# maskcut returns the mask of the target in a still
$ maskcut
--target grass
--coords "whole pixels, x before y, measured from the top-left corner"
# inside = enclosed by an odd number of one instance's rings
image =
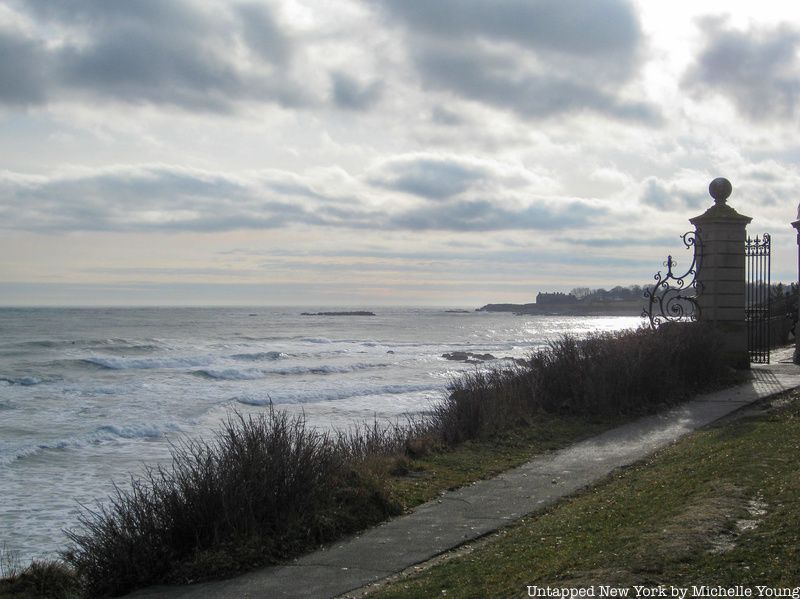
[[[533,456],[551,450],[561,448],[619,424],[619,418],[590,418],[579,416],[564,416],[542,415],[540,419],[530,425],[509,430],[486,439],[469,440],[447,449],[411,459],[404,456],[391,459],[383,468],[386,483],[394,500],[407,509],[432,499],[443,492],[459,488],[477,480],[489,478],[526,462]]]
[[[324,434],[306,426],[303,417],[290,417],[271,408],[259,417],[232,416],[210,441],[185,441],[174,446],[172,467],[151,469],[116,492],[103,507],[83,510],[78,529],[67,532],[72,544],[64,554],[65,562],[51,565],[69,573],[87,597],[115,596],[154,583],[184,583],[221,577],[284,560],[377,523],[450,489],[499,473],[546,449],[556,448],[640,414],[655,411],[723,381],[728,373],[720,359],[715,336],[707,328],[694,324],[590,336],[584,339],[564,336],[516,367],[474,371],[452,383],[449,395],[425,417],[394,426],[364,425],[345,433]]]
[[[52,561],[35,561],[23,568],[13,553],[3,549],[0,553],[0,599],[80,599],[82,595],[79,582],[72,571],[63,563]]]
[[[796,390],[772,400],[767,411],[694,433],[643,463],[616,473],[603,483],[504,530],[483,541],[461,549],[417,575],[408,575],[367,596],[378,599],[446,597],[526,597],[528,585],[565,587],[655,585],[686,587],[697,585],[796,587],[800,578],[800,441],[800,393]]]

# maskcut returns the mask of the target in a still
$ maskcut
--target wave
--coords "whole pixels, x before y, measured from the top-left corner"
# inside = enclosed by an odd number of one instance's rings
[[[372,395],[396,395],[419,392],[443,391],[445,386],[426,384],[391,384],[370,388],[333,391],[320,391],[308,393],[281,393],[261,395],[246,394],[233,397],[232,400],[243,405],[258,406],[265,406],[270,404],[301,403],[310,403],[328,401],[335,401]]]
[[[265,374],[264,371],[252,369],[246,370],[242,370],[231,368],[226,369],[204,369],[193,371],[193,374],[204,377],[219,380],[252,380],[264,378]]]
[[[243,361],[273,361],[289,357],[285,353],[278,351],[269,351],[267,352],[242,353],[231,355],[231,359]]]
[[[86,349],[101,349],[106,352],[115,353],[140,353],[144,354],[159,351],[164,349],[164,345],[150,344],[131,344],[127,345],[110,347],[90,347]]]
[[[17,377],[0,375],[0,382],[4,382],[12,385],[27,386],[31,386],[40,384],[46,381],[40,377],[30,376],[21,376]]]
[[[113,438],[132,439],[155,439],[163,437],[166,433],[179,431],[180,427],[173,423],[165,426],[160,426],[152,424],[146,425],[105,425],[97,428],[94,433],[94,438],[101,440],[112,440]]]
[[[203,366],[208,364],[212,361],[210,357],[203,357],[153,358],[115,358],[93,356],[79,360],[80,362],[112,370],[141,369],[178,368]]]
[[[319,374],[339,374],[359,371],[363,370],[388,367],[391,364],[381,363],[355,363],[355,364],[340,366],[331,365],[313,366],[299,366],[280,369],[273,369],[266,371],[271,374],[286,375]]]
[[[175,423],[169,423],[163,426],[154,424],[106,425],[100,426],[92,431],[81,436],[55,440],[43,443],[6,447],[0,446],[0,464],[7,465],[13,462],[47,451],[59,451],[89,447],[121,440],[133,440],[137,439],[150,440],[160,439],[168,433],[180,432],[181,428]]]
[[[108,338],[104,339],[46,339],[25,341],[7,344],[1,344],[5,347],[11,346],[21,348],[41,348],[50,349],[75,346],[86,349],[91,349],[93,348],[109,350],[119,349],[134,350],[150,350],[161,349],[163,346],[153,339],[139,340],[130,340],[119,338]]]
[[[356,363],[354,364],[338,366],[334,365],[306,366],[294,366],[281,368],[253,369],[237,369],[233,368],[219,369],[202,369],[194,371],[196,375],[219,380],[253,380],[263,378],[272,375],[286,376],[342,374],[363,370],[387,367],[391,364],[381,363]]]

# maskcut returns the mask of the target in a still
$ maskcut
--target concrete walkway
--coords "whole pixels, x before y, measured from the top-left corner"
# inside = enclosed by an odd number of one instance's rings
[[[614,470],[637,462],[688,433],[711,423],[753,402],[800,385],[800,368],[790,363],[791,353],[785,351],[773,354],[774,365],[753,367],[751,382],[704,396],[664,413],[642,418],[561,450],[546,454],[490,480],[481,481],[420,506],[412,513],[395,519],[324,549],[304,556],[286,565],[269,567],[229,580],[183,587],[155,587],[133,594],[138,599],[162,597],[171,599],[314,598],[335,597],[382,579],[498,529],[600,480]]]

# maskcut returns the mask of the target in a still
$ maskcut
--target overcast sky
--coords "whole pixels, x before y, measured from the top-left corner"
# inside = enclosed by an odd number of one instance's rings
[[[5,0],[0,13],[0,304],[279,304],[342,305],[417,304],[473,307],[489,302],[529,302],[540,291],[647,283],[669,253],[689,264],[679,236],[691,228],[687,220],[712,205],[706,186],[716,175],[730,178],[735,189],[728,203],[753,219],[750,232],[773,234],[773,281],[796,279],[797,248],[791,223],[800,200],[800,3],[784,1],[472,0],[298,0],[231,2],[200,0]]]

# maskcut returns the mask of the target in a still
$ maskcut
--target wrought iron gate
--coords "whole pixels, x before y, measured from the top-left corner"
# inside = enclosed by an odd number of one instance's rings
[[[700,313],[700,308],[696,298],[702,290],[700,282],[696,279],[700,261],[700,253],[701,247],[700,238],[692,230],[681,236],[686,249],[692,250],[692,257],[688,269],[682,274],[676,274],[673,270],[678,264],[670,254],[663,264],[667,269],[666,274],[659,272],[654,275],[655,284],[644,289],[644,297],[648,302],[643,311],[642,317],[649,319],[651,328],[655,329],[664,322],[696,321]]]
[[[770,354],[770,266],[771,240],[770,235],[765,233],[761,239],[757,236],[752,240],[748,235],[745,245],[746,275],[745,306],[745,317],[747,328],[748,352],[751,363],[760,363],[769,364]]]

